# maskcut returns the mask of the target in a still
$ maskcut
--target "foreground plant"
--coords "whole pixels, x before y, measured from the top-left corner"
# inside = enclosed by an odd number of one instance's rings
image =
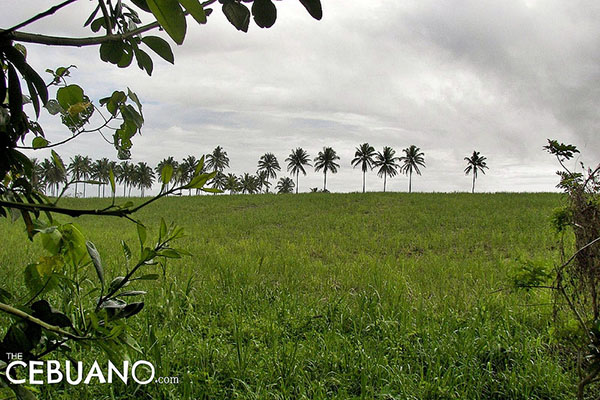
[[[90,181],[85,163],[73,161],[71,169],[76,171],[70,181],[66,181],[66,168],[60,156],[54,149],[85,134],[99,133],[113,144],[120,159],[129,159],[134,136],[140,134],[144,121],[141,101],[131,89],[116,90],[96,102],[89,98],[82,87],[68,82],[74,66],[45,68],[50,75],[48,83],[27,61],[27,50],[17,42],[61,46],[99,46],[100,60],[124,68],[131,66],[134,59],[139,68],[151,76],[154,63],[148,51],[171,63],[175,61],[170,44],[160,37],[146,35],[148,31],[163,29],[176,44],[182,44],[186,35],[188,15],[200,24],[206,23],[217,0],[136,0],[126,1],[96,0],[97,6],[84,23],[94,34],[89,37],[60,37],[23,32],[22,29],[39,20],[50,17],[60,9],[74,4],[78,0],[65,0],[21,23],[0,31],[0,216],[23,221],[29,239],[40,243],[47,254],[24,269],[25,283],[30,293],[18,297],[7,288],[0,288],[0,310],[13,318],[0,345],[0,367],[2,371],[10,355],[18,354],[29,360],[36,360],[55,352],[68,353],[72,341],[83,348],[95,347],[103,350],[110,359],[125,358],[130,350],[140,350],[128,330],[127,319],[139,313],[144,306],[144,301],[125,301],[143,296],[144,292],[136,289],[135,281],[156,279],[157,275],[146,272],[149,267],[186,254],[184,250],[172,247],[172,242],[183,235],[182,230],[161,220],[157,240],[147,246],[147,229],[132,216],[138,210],[163,197],[183,189],[199,189],[209,192],[219,191],[205,186],[217,173],[203,173],[203,159],[185,184],[169,188],[169,182],[181,182],[182,178],[173,176],[173,166],[166,166],[159,171],[163,186],[159,194],[137,205],[129,201],[119,205],[115,200],[115,170],[108,170],[113,200],[101,209],[62,208],[58,203],[70,186],[87,183],[100,184],[102,181]],[[61,223],[55,216],[59,214],[75,217],[85,215],[122,217],[136,223],[140,245],[138,257],[134,257],[128,243],[121,242],[127,266],[126,274],[106,281],[104,264],[94,244],[86,240],[81,230],[73,223]],[[251,18],[261,28],[271,27],[277,19],[277,10],[271,0],[238,1],[220,0],[221,8],[228,21],[238,30],[247,31]],[[35,164],[22,150],[50,149],[52,156],[46,166],[55,170],[55,198],[51,199],[39,192],[35,177]],[[52,141],[36,121],[43,110],[60,119],[72,135],[61,141]],[[0,372],[0,387],[12,389],[18,398],[32,398],[32,394],[23,386],[13,384]],[[312,16],[319,20],[322,15],[320,0],[299,0]],[[138,169],[149,177],[153,170],[140,162]],[[144,190],[152,179],[138,180],[140,189]],[[151,22],[143,24],[139,13],[145,13]],[[89,275],[94,271],[97,279],[92,280]],[[251,11],[244,3],[252,3]],[[65,186],[58,192],[61,183]]]

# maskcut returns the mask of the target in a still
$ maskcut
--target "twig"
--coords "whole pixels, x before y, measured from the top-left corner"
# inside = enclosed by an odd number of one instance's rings
[[[19,24],[12,27],[7,30],[5,30],[1,33],[2,35],[9,34],[19,29],[39,20],[45,17],[53,14],[60,9],[78,0],[67,0],[62,3],[52,7],[46,11],[39,14]]]

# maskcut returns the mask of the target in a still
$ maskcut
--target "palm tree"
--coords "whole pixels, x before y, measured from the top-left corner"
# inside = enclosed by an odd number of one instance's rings
[[[41,173],[42,178],[45,185],[51,189],[53,195],[57,195],[60,183],[66,182],[66,175],[65,170],[59,167],[52,161],[46,158],[40,165]]]
[[[154,183],[155,177],[154,171],[152,169],[147,163],[143,162],[139,162],[135,167],[134,178],[133,183],[140,189],[141,193],[141,197],[145,197],[145,189],[150,189]]]
[[[237,176],[231,173],[229,173],[225,178],[223,189],[224,190],[228,190],[230,195],[238,192],[241,188],[240,183]]]
[[[212,153],[207,155],[206,160],[206,166],[207,170],[211,171],[215,171],[222,172],[224,169],[229,167],[229,159],[226,153],[221,146],[217,146]]]
[[[295,185],[293,179],[292,179],[288,177],[281,177],[276,186],[277,192],[278,194],[291,193],[292,193]]]
[[[102,158],[93,163],[91,167],[91,177],[98,182],[102,182],[98,186],[98,197],[100,197],[100,190],[102,186],[102,198],[105,194],[105,186],[108,182],[110,177],[111,163],[108,158]]]
[[[296,175],[296,186],[295,184],[296,193],[297,195],[299,186],[298,181],[299,173],[302,172],[306,177],[306,171],[304,165],[311,166],[309,156],[307,152],[299,147],[293,150],[285,161],[288,162],[287,170],[292,173]]]
[[[266,174],[266,192],[268,192],[269,185],[268,180],[271,178],[276,178],[277,172],[281,170],[280,166],[276,157],[273,153],[266,153],[260,157],[258,164],[257,173],[264,171]]]
[[[330,147],[324,147],[323,151],[319,152],[317,157],[314,158],[315,165],[314,166],[316,172],[323,170],[324,174],[324,186],[323,190],[327,192],[326,185],[326,181],[327,171],[331,171],[332,174],[336,173],[339,166],[335,161],[341,159],[337,155],[334,149]]]
[[[193,175],[198,164],[198,160],[193,156],[190,155],[183,160],[179,166],[177,178],[180,185],[184,185],[190,181]],[[189,189],[188,195],[191,195],[191,189]]]
[[[129,187],[129,195],[130,197],[131,188],[135,182],[135,173],[136,167],[132,164],[127,161],[122,161],[119,165],[115,172],[117,177],[117,181],[123,184],[123,197],[125,197],[127,188]]]
[[[258,192],[258,182],[257,177],[248,173],[244,173],[244,175],[240,177],[239,181],[240,185],[240,189],[242,193],[244,193],[253,194]]]
[[[39,192],[45,192],[45,186],[43,176],[43,170],[40,162],[36,158],[32,158],[31,161],[32,165],[31,172],[31,180],[30,180],[33,190]]]
[[[363,173],[363,193],[365,193],[365,183],[366,185],[365,177],[367,170],[373,168],[374,159],[373,158],[375,155],[375,149],[367,143],[363,143],[363,144],[356,148],[355,157],[352,161],[351,164],[355,169],[359,164]]]
[[[75,197],[77,197],[78,191],[77,187],[78,182],[86,180],[88,178],[91,171],[91,159],[87,156],[77,155],[71,158],[71,162],[68,167],[68,171],[72,174],[72,177],[75,181]],[[83,196],[85,198],[85,182],[83,182],[84,191]]]
[[[179,164],[172,156],[169,157],[159,162],[155,169],[155,170],[159,177],[163,180],[166,172],[165,167],[170,166],[172,169],[172,174],[168,180],[165,185],[165,190],[169,190],[169,183],[172,181],[177,182],[177,172]]]
[[[384,176],[384,186],[383,191],[386,192],[386,182],[388,176],[393,177],[397,174],[397,169],[400,166],[395,162],[398,161],[398,157],[395,157],[395,150],[388,146],[383,147],[383,152],[378,152],[375,157],[374,166],[379,168],[377,174],[379,177]]]
[[[225,186],[226,176],[222,172],[218,171],[214,178],[212,180],[212,187],[215,189],[224,190]]]
[[[401,172],[409,175],[409,194],[412,190],[412,175],[413,169],[418,175],[422,175],[419,167],[425,168],[424,153],[420,152],[420,148],[412,144],[411,146],[402,150],[406,154],[398,159],[404,164],[401,167]]]
[[[485,173],[484,169],[488,169],[486,162],[486,157],[480,156],[480,152],[474,151],[471,157],[465,157],[464,160],[467,161],[467,166],[464,170],[465,174],[469,175],[471,172],[473,176],[472,183],[472,193],[474,193],[475,182],[477,177],[478,171]]]
[[[266,171],[262,170],[257,172],[256,178],[259,191],[263,188],[265,188],[265,191],[268,192],[268,190],[271,185],[271,183],[267,180],[269,179],[268,174]]]

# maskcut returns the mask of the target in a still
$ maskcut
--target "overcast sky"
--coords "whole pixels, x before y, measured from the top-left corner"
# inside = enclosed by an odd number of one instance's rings
[[[600,159],[599,121],[600,83],[600,3],[596,1],[515,0],[511,1],[462,0],[369,1],[323,0],[323,20],[313,20],[297,0],[277,1],[278,20],[272,29],[261,29],[252,23],[247,34],[234,30],[217,6],[207,25],[199,26],[190,20],[184,45],[175,48],[175,66],[154,56],[155,68],[152,78],[134,66],[124,70],[100,61],[97,48],[75,49],[28,45],[29,61],[37,70],[73,64],[77,65],[70,82],[82,85],[93,101],[129,86],[142,99],[146,121],[142,137],[135,137],[131,160],[154,164],[164,157],[201,156],[221,144],[231,158],[231,173],[255,172],[258,158],[267,151],[276,154],[286,176],[284,160],[294,147],[303,147],[313,157],[325,146],[332,146],[341,158],[339,173],[327,178],[330,191],[361,191],[361,171],[350,166],[356,146],[366,141],[379,150],[388,144],[398,152],[414,143],[424,151],[427,165],[422,176],[413,177],[413,191],[470,191],[471,179],[463,174],[464,158],[476,150],[488,158],[489,170],[477,180],[477,191],[555,191],[557,163],[542,149],[548,137],[575,144],[583,151],[579,161],[596,165]],[[59,35],[90,35],[81,26],[95,3],[83,0],[24,30]],[[60,148],[65,160],[75,154],[116,159],[114,148],[97,136],[90,136]],[[46,1],[22,0],[10,4],[11,11],[0,14],[0,27],[8,27],[54,4]],[[68,134],[55,121],[43,118],[47,136],[54,141]],[[322,173],[311,172],[300,180],[301,192],[322,185]],[[408,178],[401,176],[388,180],[388,191],[407,191]],[[367,174],[367,190],[382,190],[382,180],[373,172]]]

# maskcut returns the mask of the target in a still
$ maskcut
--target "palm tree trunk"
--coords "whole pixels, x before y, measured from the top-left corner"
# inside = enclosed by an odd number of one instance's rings
[[[102,186],[98,185],[98,198],[100,198],[100,187]]]
[[[77,191],[77,185],[78,185],[76,181],[75,184],[75,197],[77,197],[77,193],[78,189]]]
[[[472,193],[474,193],[475,181],[476,177],[475,173],[473,173],[472,188]]]
[[[324,171],[324,189],[323,189],[325,192],[326,188],[326,168]]]
[[[125,182],[124,184],[123,189],[123,196],[125,199],[126,195],[126,190],[127,186]]]
[[[411,193],[412,187],[412,170],[410,170],[409,173],[409,193]]]
[[[363,171],[363,189],[362,193],[365,193],[365,181],[366,171]]]
[[[298,187],[299,171],[297,171],[296,178],[296,194],[298,194]]]
[[[86,195],[86,185],[87,184],[83,183],[83,196],[85,199]]]
[[[383,192],[385,193],[386,191],[386,187],[387,173],[384,173],[384,188]]]

